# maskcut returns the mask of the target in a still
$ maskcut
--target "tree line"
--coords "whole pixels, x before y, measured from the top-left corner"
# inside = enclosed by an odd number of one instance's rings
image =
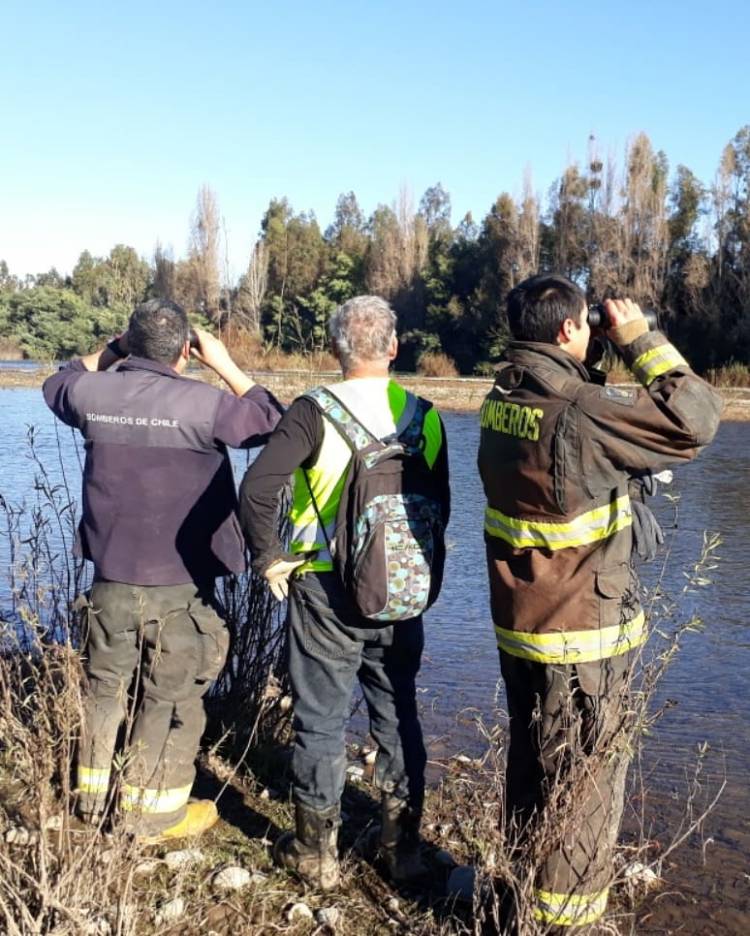
[[[131,247],[116,245],[105,259],[83,252],[70,276],[63,277],[54,270],[19,281],[0,260],[0,339],[16,344],[28,358],[62,358],[85,352],[124,326],[135,302],[154,295],[176,299],[203,322],[213,322],[231,335],[242,331],[284,351],[317,351],[325,346],[327,320],[339,303],[366,291],[387,297],[399,314],[401,342],[400,369],[411,370],[425,353],[447,353],[462,373],[489,373],[508,341],[503,302],[510,288],[535,271],[561,271],[583,286],[592,301],[623,294],[660,311],[663,325],[699,370],[750,359],[750,125],[743,127],[724,148],[714,180],[707,185],[683,164],[670,173],[667,159],[643,133],[631,140],[621,164],[612,157],[601,159],[592,137],[585,163],[568,165],[542,200],[526,178],[519,198],[503,191],[480,222],[468,213],[454,226],[449,195],[439,182],[427,190],[416,205],[405,189],[392,204],[380,204],[368,219],[352,191],[339,196],[331,224],[324,230],[312,212],[295,212],[287,198],[272,198],[240,279],[231,283],[224,260],[225,234],[216,195],[206,186],[199,191],[191,221],[187,254],[178,260],[158,243],[149,262]]]

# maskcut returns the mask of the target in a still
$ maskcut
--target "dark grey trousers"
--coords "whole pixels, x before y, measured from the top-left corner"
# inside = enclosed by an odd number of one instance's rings
[[[629,761],[627,742],[628,711],[627,694],[629,655],[573,665],[542,664],[499,652],[510,717],[510,739],[506,775],[506,819],[516,824],[521,850],[539,824],[544,822],[544,853],[537,856],[536,903],[537,920],[564,928],[585,925],[600,917],[606,906],[608,885],[613,875],[612,861],[622,816],[626,775]]]
[[[84,816],[94,820],[105,808],[113,790],[113,758],[118,737],[124,728],[124,746],[117,756],[120,807],[128,823],[140,831],[155,832],[171,826],[183,818],[195,774],[194,761],[205,722],[203,696],[224,665],[229,642],[226,627],[214,609],[210,592],[198,589],[194,584],[147,587],[100,581],[91,588],[88,611],[88,639],[86,648],[88,684],[84,700],[85,714],[78,759],[79,809]]]
[[[425,751],[416,703],[416,682],[423,646],[422,618],[381,626],[350,611],[332,573],[308,574],[292,581],[289,598],[289,669],[294,701],[294,726],[296,737],[293,756],[294,796],[302,804],[320,810],[338,803],[344,786],[346,763],[344,730],[356,677],[360,682],[368,710],[371,733],[378,747],[373,781],[378,788],[409,800],[413,809],[421,812],[424,793]]]

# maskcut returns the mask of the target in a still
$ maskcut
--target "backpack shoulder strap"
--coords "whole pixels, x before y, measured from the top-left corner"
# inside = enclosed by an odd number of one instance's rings
[[[376,438],[332,392],[325,387],[321,386],[306,392],[303,396],[313,401],[323,414],[341,434],[353,452],[358,452],[375,442],[380,442]]]
[[[416,451],[423,452],[425,447],[425,441],[423,432],[426,416],[433,406],[431,402],[421,397],[415,396],[411,419],[398,437],[405,447],[412,452]],[[407,403],[408,407],[411,400]]]

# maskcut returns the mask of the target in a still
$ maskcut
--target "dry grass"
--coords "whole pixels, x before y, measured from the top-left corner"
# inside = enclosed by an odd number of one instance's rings
[[[633,383],[635,379],[631,371],[626,367],[622,361],[618,359],[614,359],[607,370],[607,382],[611,384],[618,384]]]
[[[344,878],[340,890],[328,896],[307,892],[299,882],[271,867],[268,845],[293,819],[289,798],[285,673],[282,665],[283,631],[278,608],[257,581],[229,580],[222,595],[234,639],[231,665],[223,675],[210,702],[213,746],[202,758],[196,793],[217,799],[222,821],[198,843],[202,858],[176,871],[165,862],[166,853],[188,845],[145,847],[128,838],[114,808],[109,822],[98,829],[80,827],[70,818],[75,801],[72,779],[82,714],[82,669],[79,623],[68,602],[85,583],[80,568],[66,560],[76,508],[64,485],[54,487],[39,462],[34,502],[27,513],[2,502],[6,531],[15,548],[11,570],[12,606],[2,627],[0,665],[0,931],[15,936],[47,935],[136,936],[140,934],[247,934],[331,932],[317,921],[289,921],[288,907],[301,899],[314,911],[335,906],[341,915],[335,931],[341,935],[399,933],[417,936],[503,932],[499,919],[502,892],[512,894],[523,936],[541,936],[546,928],[533,919],[532,889],[537,870],[564,834],[576,835],[575,791],[584,773],[594,771],[616,748],[632,757],[627,841],[620,846],[611,883],[614,896],[606,920],[597,926],[598,933],[633,933],[640,894],[626,879],[624,869],[637,860],[660,878],[670,852],[700,828],[717,795],[702,781],[703,750],[684,798],[684,817],[670,844],[653,848],[640,755],[645,739],[665,710],[655,705],[656,694],[686,635],[701,625],[696,619],[680,620],[680,605],[657,593],[646,608],[660,623],[633,675],[623,716],[605,748],[571,759],[550,792],[550,807],[523,844],[503,820],[505,735],[503,715],[482,731],[486,753],[479,760],[454,759],[445,764],[442,781],[427,794],[424,827],[433,874],[428,890],[396,892],[360,852],[376,814],[376,795],[366,778],[347,785],[343,805],[346,820],[342,836]],[[473,904],[459,905],[444,896],[451,858],[476,868]],[[256,872],[255,883],[230,895],[215,890],[215,873],[231,864]],[[719,537],[706,537],[704,552],[689,575],[687,591],[710,582]],[[177,896],[184,902],[181,916],[170,922],[164,918],[165,907]]]
[[[721,367],[709,369],[705,375],[708,382],[718,387],[743,388],[750,388],[750,366],[739,362],[732,362]]]
[[[24,359],[24,354],[22,350],[12,339],[6,338],[0,338],[0,360],[18,361]]]
[[[445,354],[439,353],[429,352],[421,355],[417,363],[417,375],[429,377],[446,377],[451,378],[460,376],[454,360]]]
[[[338,373],[340,369],[338,362],[332,353],[325,351],[286,353],[274,346],[264,345],[259,336],[240,330],[232,330],[232,333],[224,333],[222,337],[238,365],[248,371],[278,373],[293,371],[307,371],[312,375],[331,372]]]

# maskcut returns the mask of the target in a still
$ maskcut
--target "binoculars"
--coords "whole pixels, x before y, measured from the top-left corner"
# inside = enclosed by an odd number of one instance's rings
[[[605,329],[609,327],[609,322],[602,302],[590,305],[588,311],[588,323],[591,328],[601,328]],[[648,324],[649,331],[656,329],[658,324],[656,311],[650,310],[644,310],[643,314]]]
[[[191,349],[200,349],[200,344],[198,336],[194,329],[190,326],[189,333],[189,343]]]

